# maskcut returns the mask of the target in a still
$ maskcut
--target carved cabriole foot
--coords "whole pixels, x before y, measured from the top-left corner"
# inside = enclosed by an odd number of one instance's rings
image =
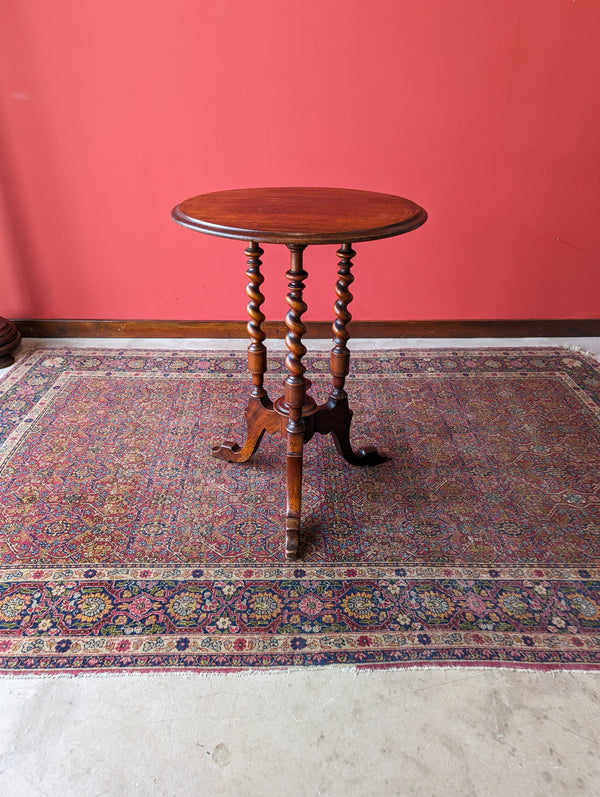
[[[270,400],[267,395],[260,397],[251,396],[245,414],[247,429],[247,435],[246,442],[241,447],[235,442],[225,441],[221,444],[213,447],[211,453],[215,458],[229,462],[242,463],[248,461],[257,450],[263,438],[265,431],[274,434],[280,431],[281,425],[279,416],[274,411]]]
[[[7,319],[0,317],[0,368],[8,367],[14,363],[14,358],[11,353],[19,346],[21,339],[21,335],[14,323]]]
[[[331,434],[338,452],[348,463],[357,466],[371,466],[380,464],[386,461],[386,457],[379,454],[375,447],[367,446],[354,451],[350,442],[350,430],[353,413],[349,407],[347,395],[338,399],[330,397],[327,402],[319,407],[317,412],[311,419],[307,432],[307,440],[315,433],[324,434]]]

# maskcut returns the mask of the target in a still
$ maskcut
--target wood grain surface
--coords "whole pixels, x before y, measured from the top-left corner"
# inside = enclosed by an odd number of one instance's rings
[[[427,219],[426,211],[412,201],[394,195],[350,189],[293,187],[241,189],[208,193],[185,200],[172,211],[172,218],[183,226],[215,236],[260,242],[292,244],[339,244],[373,240],[402,234],[421,226]]]

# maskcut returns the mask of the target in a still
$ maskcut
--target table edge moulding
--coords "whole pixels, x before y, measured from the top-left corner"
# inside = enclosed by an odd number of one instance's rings
[[[354,243],[399,235],[416,228],[425,222],[427,215],[423,209],[409,200],[393,195],[353,189],[303,188],[278,188],[240,189],[208,193],[185,200],[172,211],[172,218],[183,226],[215,236],[267,243],[339,244],[343,242]]]
[[[244,463],[255,453],[265,433],[278,434],[286,441],[286,479],[285,556],[289,561],[297,559],[301,511],[303,447],[316,434],[331,434],[339,454],[350,464],[361,466],[377,465],[386,460],[373,447],[354,450],[350,442],[350,427],[353,413],[349,406],[345,385],[350,365],[348,322],[352,319],[348,307],[353,298],[349,288],[354,279],[351,270],[356,253],[352,247],[353,243],[400,235],[420,227],[428,219],[425,210],[411,201],[394,195],[351,189],[289,187],[244,189],[207,193],[186,200],[173,209],[172,218],[182,226],[211,235],[248,241],[245,253],[247,260],[249,333],[248,362],[253,385],[245,412],[247,436],[242,446],[228,440],[212,448],[212,456],[228,462]],[[302,359],[306,352],[302,339],[307,329],[301,319],[308,307],[303,299],[304,282],[309,275],[304,268],[303,252],[309,244],[337,244],[338,269],[335,290],[333,333],[330,367],[333,384],[328,400],[319,406],[309,394],[310,382],[306,377]],[[261,272],[263,250],[260,243],[284,243],[290,251],[290,267],[286,274],[288,285],[285,341],[288,351],[285,362],[288,372],[282,396],[273,402],[262,385],[267,367],[266,335],[261,327],[266,318],[260,308],[265,299],[260,288],[265,279]]]

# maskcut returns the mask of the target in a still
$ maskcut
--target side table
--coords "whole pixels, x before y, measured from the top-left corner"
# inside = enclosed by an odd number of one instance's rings
[[[280,435],[286,442],[287,498],[285,556],[289,561],[297,558],[301,509],[303,446],[316,434],[331,434],[340,455],[349,463],[360,466],[378,465],[385,459],[372,447],[353,450],[350,441],[351,411],[344,387],[350,364],[348,323],[352,318],[347,306],[353,298],[349,288],[354,279],[351,270],[356,253],[352,247],[353,243],[400,235],[421,226],[427,219],[427,213],[415,203],[394,195],[349,189],[291,187],[229,190],[205,194],[185,200],[172,211],[172,218],[178,223],[193,230],[221,237],[249,241],[244,253],[247,257],[249,333],[248,361],[252,387],[246,411],[247,438],[243,445],[227,441],[212,448],[212,455],[228,462],[244,463],[254,454],[266,432]],[[318,405],[308,393],[311,383],[305,376],[303,335],[307,330],[301,319],[308,306],[303,300],[304,282],[308,276],[303,266],[304,249],[311,244],[337,244],[339,261],[334,303],[333,342],[330,364],[333,387],[326,403]],[[260,326],[266,318],[259,308],[265,299],[260,289],[264,279],[260,269],[264,252],[259,243],[278,243],[286,245],[290,252],[290,267],[286,274],[288,282],[286,326],[288,330],[285,340],[288,352],[285,362],[289,373],[284,382],[284,395],[272,402],[263,386],[263,377],[267,367],[265,335]]]

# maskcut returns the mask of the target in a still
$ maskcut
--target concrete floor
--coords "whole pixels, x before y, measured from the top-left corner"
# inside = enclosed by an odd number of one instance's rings
[[[0,678],[0,795],[115,795],[287,795],[419,795],[429,797],[496,795],[500,796],[600,795],[600,672],[537,672],[479,668],[397,669],[361,673],[347,669],[321,668],[241,675],[138,675],[68,678]],[[580,339],[392,341],[352,341],[353,349],[456,346],[572,345],[600,356],[600,339]],[[245,341],[69,340],[24,341],[25,351],[35,345],[152,348],[245,348]],[[310,342],[311,348],[329,348],[329,342]]]

